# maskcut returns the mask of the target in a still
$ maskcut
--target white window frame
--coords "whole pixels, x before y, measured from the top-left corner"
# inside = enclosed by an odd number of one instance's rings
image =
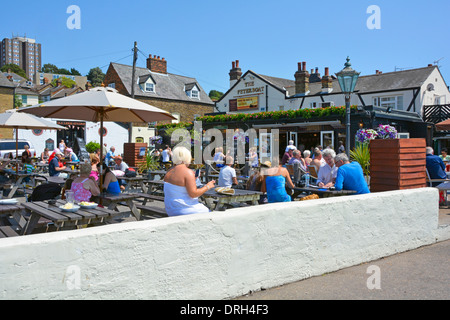
[[[327,147],[329,146],[324,144],[325,141],[324,136],[327,134],[331,134],[331,143],[333,147],[334,148],[335,148],[334,143],[334,131],[321,131],[320,134],[320,142],[324,150]]]
[[[147,92],[155,92],[155,84],[151,82],[146,82],[144,87],[144,91]],[[150,88],[148,87],[149,85],[150,87]]]
[[[392,107],[393,109],[400,110],[404,110],[403,97],[403,95],[391,95],[387,96],[381,96],[373,97],[373,104],[374,106],[383,107]],[[392,99],[388,101],[381,101],[384,99]],[[401,101],[401,107],[400,104],[400,99]]]

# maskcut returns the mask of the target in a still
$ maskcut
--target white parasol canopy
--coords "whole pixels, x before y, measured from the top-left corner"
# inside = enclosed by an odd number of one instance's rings
[[[15,128],[16,144],[16,157],[18,157],[18,129],[66,129],[66,128],[50,121],[42,118],[37,117],[31,114],[21,113],[14,109],[0,114],[0,127],[5,128]],[[18,165],[16,165],[16,172],[18,172]]]
[[[40,117],[80,120],[95,122],[100,122],[100,127],[103,128],[103,121],[116,122],[136,122],[145,123],[157,121],[172,120],[176,120],[176,118],[166,111],[121,94],[115,89],[108,87],[95,87],[84,92],[58,99],[42,103],[34,106],[22,108],[19,111],[33,114]],[[100,133],[100,153],[101,172],[103,169],[103,135]],[[101,174],[100,177],[100,189],[102,190],[103,183]]]

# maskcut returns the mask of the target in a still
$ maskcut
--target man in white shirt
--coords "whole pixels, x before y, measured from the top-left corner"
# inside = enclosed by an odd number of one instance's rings
[[[234,168],[231,167],[234,161],[232,156],[227,156],[226,159],[226,164],[225,166],[221,168],[219,175],[218,184],[219,187],[232,187],[233,184],[237,185],[238,183],[236,176],[236,172]]]
[[[165,163],[170,162],[171,157],[172,155],[171,148],[167,145],[166,145],[164,150],[162,152],[162,162]]]
[[[336,156],[335,150],[326,148],[322,153],[322,156],[326,164],[320,167],[320,169],[318,173],[318,177],[317,182],[319,187],[326,188],[332,187],[334,185],[336,178],[338,169],[335,165],[334,159]]]

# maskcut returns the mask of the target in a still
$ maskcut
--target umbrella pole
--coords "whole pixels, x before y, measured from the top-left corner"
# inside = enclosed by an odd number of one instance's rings
[[[18,127],[15,128],[16,136],[16,178],[17,180],[18,168],[19,164],[18,159]]]
[[[103,113],[101,113],[100,116],[100,173],[101,171],[100,178],[100,191],[103,192],[103,151]]]

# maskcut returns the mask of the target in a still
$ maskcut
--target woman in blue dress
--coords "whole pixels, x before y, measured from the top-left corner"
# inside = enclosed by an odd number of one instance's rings
[[[291,202],[291,197],[287,193],[286,188],[286,184],[291,188],[295,187],[290,177],[288,170],[280,165],[278,161],[274,162],[271,168],[267,169],[263,172],[264,177],[262,186],[261,191],[267,193],[268,203],[283,202]]]

